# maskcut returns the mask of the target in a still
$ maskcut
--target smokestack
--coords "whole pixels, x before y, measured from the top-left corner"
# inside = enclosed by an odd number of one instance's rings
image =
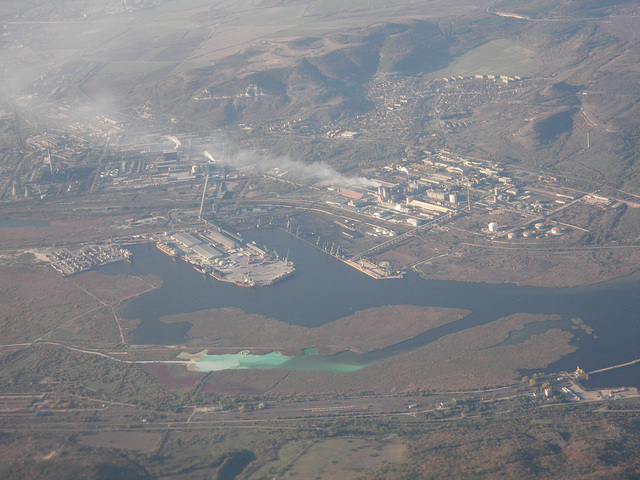
[[[207,185],[208,184],[209,174],[207,174],[205,178],[205,181],[203,190],[202,194],[201,203],[199,211],[198,218],[201,219],[205,197]]]

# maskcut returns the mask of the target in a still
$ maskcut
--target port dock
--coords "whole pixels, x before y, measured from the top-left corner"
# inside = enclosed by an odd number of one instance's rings
[[[272,285],[293,275],[295,268],[292,263],[285,259],[274,258],[266,252],[254,245],[245,243],[237,236],[216,228],[167,232],[154,238],[157,248],[164,253],[172,257],[178,257],[193,265],[194,269],[204,275],[209,275],[218,280],[233,283],[242,287],[256,287]]]

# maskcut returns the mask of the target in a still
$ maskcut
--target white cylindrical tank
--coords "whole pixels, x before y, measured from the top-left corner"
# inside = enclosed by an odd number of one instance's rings
[[[488,224],[488,228],[489,232],[496,232],[498,228],[498,226],[496,222],[492,222]]]

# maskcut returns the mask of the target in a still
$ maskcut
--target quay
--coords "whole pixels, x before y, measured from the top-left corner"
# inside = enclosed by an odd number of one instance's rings
[[[178,257],[193,265],[194,269],[204,275],[209,275],[218,280],[235,284],[242,287],[256,287],[272,285],[293,275],[295,268],[293,264],[286,259],[275,258],[253,244],[243,242],[241,238],[216,227],[211,227],[204,229],[199,229],[167,232],[154,238],[157,248],[164,253],[172,257]]]

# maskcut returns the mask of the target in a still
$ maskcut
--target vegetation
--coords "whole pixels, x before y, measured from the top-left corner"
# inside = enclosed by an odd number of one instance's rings
[[[544,411],[521,408],[504,417],[487,419],[474,419],[427,427],[427,432],[409,435],[407,460],[404,464],[383,467],[374,472],[363,475],[362,479],[459,478],[585,478],[635,478],[640,467],[638,456],[640,449],[640,439],[637,434],[638,415],[613,414],[595,415],[590,409],[579,407],[558,407]]]
[[[54,378],[73,391],[77,391],[89,396],[104,400],[108,399],[135,404],[142,407],[163,410],[176,408],[181,402],[177,395],[158,386],[140,366],[117,362],[98,356],[86,354],[54,345],[38,344],[20,351],[0,356],[0,363],[3,367],[0,371],[0,377],[3,383],[36,383],[48,377]]]
[[[63,447],[50,459],[28,460],[4,459],[0,476],[15,478],[163,478],[181,475],[199,478],[260,480],[274,478],[353,478],[358,475],[360,479],[460,478],[586,478],[636,478],[640,469],[640,438],[637,434],[640,423],[637,400],[628,400],[616,405],[622,410],[602,409],[600,405],[557,405],[551,408],[537,408],[531,398],[520,397],[498,407],[488,402],[472,404],[453,401],[446,411],[436,410],[440,415],[419,415],[415,418],[396,416],[373,418],[357,418],[346,416],[297,422],[295,429],[226,429],[170,430],[150,453],[140,452],[133,449],[93,447],[80,443],[77,436],[60,431],[48,440]],[[44,436],[17,433],[0,437],[0,447],[5,448],[12,443],[22,442],[24,454],[37,455],[38,448],[49,452]]]
[[[614,235],[619,236],[626,240],[629,240],[636,243],[640,240],[640,208],[627,208],[613,231]]]

